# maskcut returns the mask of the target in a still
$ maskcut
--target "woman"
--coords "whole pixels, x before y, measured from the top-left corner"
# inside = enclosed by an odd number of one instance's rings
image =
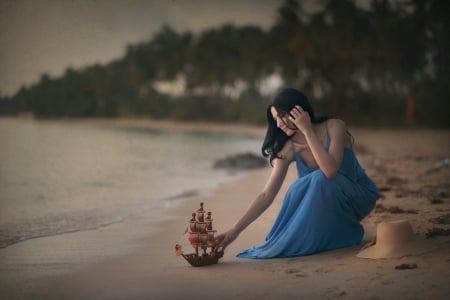
[[[379,195],[377,188],[358,163],[352,147],[352,138],[343,121],[324,117],[317,119],[308,100],[300,91],[288,88],[281,91],[267,109],[268,127],[262,150],[264,156],[269,156],[273,168],[271,174],[262,191],[250,205],[245,213],[231,229],[217,236],[216,241],[220,252],[238,237],[241,232],[256,219],[271,205],[281,186],[292,161],[296,162],[299,177],[289,188],[278,216],[264,243],[239,253],[237,257],[250,258],[267,258],[301,256],[358,244],[362,239],[364,231],[360,222],[372,210]]]

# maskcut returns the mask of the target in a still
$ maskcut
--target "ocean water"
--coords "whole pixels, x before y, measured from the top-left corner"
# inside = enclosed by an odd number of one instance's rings
[[[251,135],[158,130],[97,125],[66,121],[40,121],[0,118],[0,247],[4,247],[24,240],[69,232],[99,228],[151,210],[162,213],[191,194],[205,193],[221,184],[235,179],[240,175],[212,168],[214,161],[241,152],[259,153],[262,139]]]

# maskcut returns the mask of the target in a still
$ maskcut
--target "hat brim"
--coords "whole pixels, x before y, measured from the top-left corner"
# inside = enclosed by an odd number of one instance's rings
[[[429,243],[422,239],[417,238],[411,241],[406,244],[398,245],[376,245],[370,246],[360,251],[357,255],[357,257],[362,258],[374,259],[391,258],[400,258],[405,256],[409,256],[420,255],[430,251],[433,249],[433,245]]]

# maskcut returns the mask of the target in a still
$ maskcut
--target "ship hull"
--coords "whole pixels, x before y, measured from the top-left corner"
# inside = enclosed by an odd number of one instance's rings
[[[211,255],[209,254],[198,255],[195,253],[191,253],[193,254],[182,254],[183,257],[194,267],[198,267],[210,265],[217,264],[219,259],[223,256],[223,253],[216,253]]]

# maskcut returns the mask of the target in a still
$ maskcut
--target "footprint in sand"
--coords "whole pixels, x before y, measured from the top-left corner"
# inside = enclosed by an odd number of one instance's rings
[[[284,272],[284,273],[289,274],[295,274],[295,277],[299,278],[303,277],[307,277],[307,274],[306,274],[302,272],[301,271],[301,270],[294,268],[289,268],[291,269],[286,269]]]
[[[301,271],[299,269],[291,268],[290,269],[286,269],[284,272],[287,274],[297,273]]]
[[[346,291],[342,290],[338,287],[336,286],[332,286],[334,287],[329,287],[325,293],[326,296],[331,296],[332,298],[336,297],[340,297],[344,296],[348,294]]]
[[[385,276],[381,273],[378,273],[377,271],[376,275],[377,276],[375,276],[371,278],[370,277],[370,282],[377,280],[378,280],[384,277]]]
[[[383,280],[381,283],[384,285],[390,285],[394,283],[394,281],[390,280]]]
[[[334,270],[322,267],[320,267],[316,269],[315,272],[318,273],[328,273]]]

